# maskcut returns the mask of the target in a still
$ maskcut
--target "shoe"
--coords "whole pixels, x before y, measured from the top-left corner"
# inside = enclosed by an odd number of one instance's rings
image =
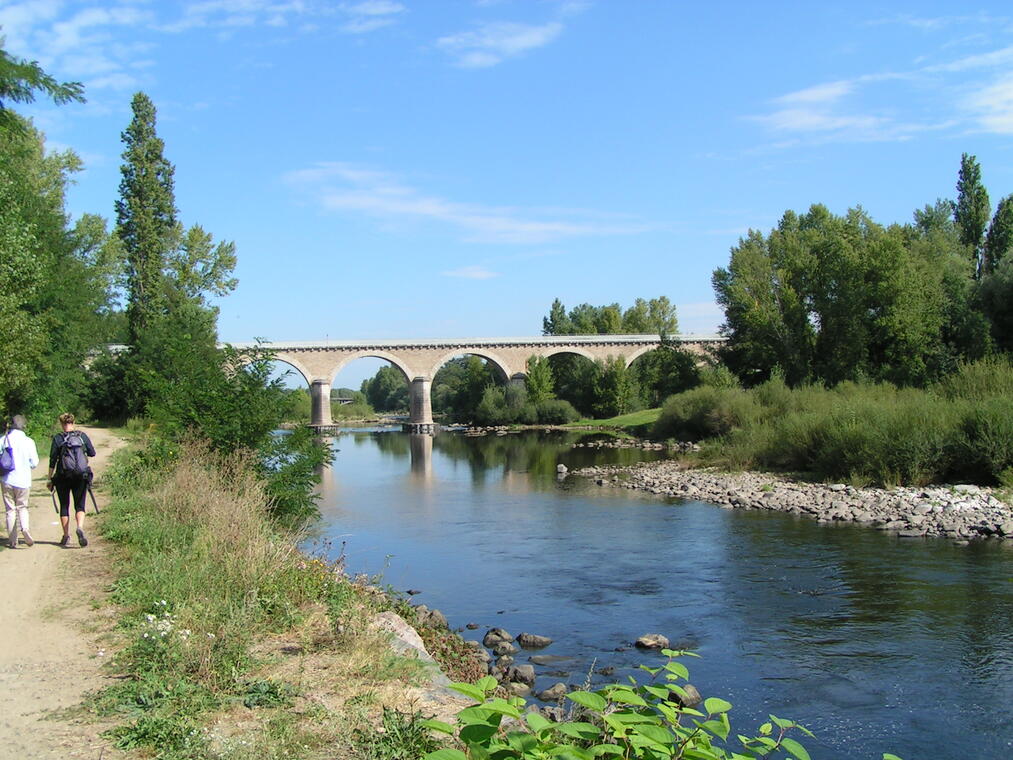
[[[32,547],[34,544],[34,540],[31,535],[27,532],[23,531],[22,533],[24,542],[28,547]]]
[[[76,533],[77,535],[78,542],[81,547],[85,547],[88,545],[88,541],[82,529],[77,529]]]
[[[18,546],[18,540],[16,536],[11,536],[8,541],[8,547],[11,549],[16,549]]]
[[[65,547],[68,545],[69,541],[69,535],[63,535],[61,539],[60,540],[59,544],[61,547]]]

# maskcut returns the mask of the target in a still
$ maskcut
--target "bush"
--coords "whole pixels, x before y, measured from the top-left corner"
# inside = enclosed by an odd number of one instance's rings
[[[967,410],[960,424],[961,437],[956,441],[953,473],[960,478],[991,484],[1001,483],[1005,472],[1013,467],[1013,397],[990,399],[979,406]]]
[[[672,397],[665,402],[660,416],[653,429],[653,437],[696,441],[706,438],[725,436],[733,430],[755,421],[759,414],[759,408],[752,396],[738,388],[722,388],[705,385]]]
[[[554,425],[559,425],[573,422],[579,419],[579,414],[570,402],[559,399],[550,399],[539,402],[536,406],[537,421],[541,424]]]

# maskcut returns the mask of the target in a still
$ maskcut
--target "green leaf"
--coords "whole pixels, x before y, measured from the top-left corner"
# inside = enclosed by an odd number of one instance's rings
[[[792,755],[799,760],[811,760],[809,753],[805,749],[799,742],[789,737],[784,737],[781,742],[782,747],[788,751]]]
[[[659,699],[667,699],[669,695],[669,690],[667,687],[659,686],[646,685],[642,687],[644,691]]]
[[[883,753],[882,760],[902,760],[902,758],[890,753]]]
[[[769,722],[764,722],[759,728],[759,733],[764,736],[770,735],[772,731],[772,724]]]
[[[480,745],[487,743],[490,738],[496,734],[499,726],[480,723],[472,723],[460,729],[459,736],[462,741],[470,746],[475,744]]]
[[[511,748],[522,754],[535,750],[538,746],[538,740],[531,734],[519,731],[514,731],[507,734],[507,742]]]
[[[547,719],[542,715],[536,712],[528,712],[524,717],[526,722],[531,729],[537,733],[547,728],[551,728],[555,724]]]
[[[580,705],[599,712],[603,711],[607,705],[607,701],[599,694],[583,691],[576,691],[567,694],[565,697]]]
[[[788,729],[794,727],[795,723],[789,720],[781,719],[771,714],[769,716],[772,722],[780,728],[783,729]]]
[[[421,720],[420,725],[451,735],[453,735],[455,731],[454,727],[445,722],[433,719]]]
[[[659,745],[670,746],[673,741],[673,735],[666,729],[656,725],[638,725],[633,730],[639,735],[644,737],[651,742]]]
[[[668,672],[682,679],[688,679],[689,675],[689,672],[687,667],[681,663],[673,661],[674,662],[668,662],[664,667]]]
[[[462,752],[458,750],[444,748],[428,754],[424,756],[423,760],[468,760],[467,756]]]
[[[592,755],[599,757],[603,755],[612,755],[621,756],[625,754],[625,751],[619,746],[612,744],[600,744],[591,747],[589,750]]]
[[[505,700],[497,698],[489,701],[482,704],[480,709],[500,714],[519,719],[521,717],[521,713],[519,709]]]
[[[558,732],[571,737],[583,740],[591,740],[599,738],[601,734],[601,730],[597,727],[589,723],[584,722],[559,723],[555,727]]]
[[[613,702],[620,704],[625,704],[639,706],[646,706],[647,704],[645,700],[630,689],[622,688],[613,689],[609,694],[609,699]]]
[[[485,691],[477,686],[466,683],[450,683],[449,687],[461,694],[472,699],[476,702],[480,703],[484,701],[485,697]]]
[[[720,698],[713,697],[705,700],[704,706],[708,714],[717,714],[726,712],[732,709],[732,704]]]
[[[498,682],[493,676],[485,676],[476,682],[475,686],[487,693],[495,690],[498,686]]]

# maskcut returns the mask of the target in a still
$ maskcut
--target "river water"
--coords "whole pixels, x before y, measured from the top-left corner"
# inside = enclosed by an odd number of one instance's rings
[[[332,439],[338,452],[322,483],[320,537],[334,557],[344,542],[348,572],[376,575],[396,589],[420,589],[413,601],[443,610],[454,629],[473,622],[481,627],[461,634],[479,641],[489,627],[547,635],[555,642],[540,653],[567,658],[537,669],[536,691],[560,681],[581,685],[592,668],[615,667],[612,677],[593,676],[596,685],[637,673],[638,664],[658,664],[661,655],[637,651],[629,643],[644,633],[664,633],[676,648],[692,649],[702,657],[684,660],[700,693],[732,701],[732,733],[752,733],[769,713],[799,721],[816,733],[817,739],[802,739],[815,759],[879,758],[884,750],[906,758],[1013,758],[1013,547],[992,541],[960,547],[943,540],[903,540],[864,527],[828,525],[780,513],[734,510],[600,486],[575,477],[557,480],[555,467],[634,462],[662,456],[638,450],[574,448],[580,434],[534,433],[473,438],[449,432],[430,437],[375,429],[350,430]],[[534,653],[520,652],[518,664]]]

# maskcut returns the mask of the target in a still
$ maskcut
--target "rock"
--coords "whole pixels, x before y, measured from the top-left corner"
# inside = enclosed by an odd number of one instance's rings
[[[550,637],[527,633],[520,633],[516,639],[517,643],[522,647],[527,648],[543,648],[551,644],[553,641]]]
[[[515,663],[514,662],[514,658],[509,655],[504,655],[497,658],[495,662],[497,667],[504,668],[504,669]]]
[[[638,638],[635,643],[637,648],[646,649],[665,649],[669,648],[669,640],[661,634],[645,634]]]
[[[703,701],[699,692],[690,682],[682,685],[684,695],[673,693],[673,700],[685,707],[692,707]]]
[[[970,484],[959,484],[953,486],[953,492],[964,495],[979,494],[982,489],[978,486]]]
[[[595,673],[604,676],[610,676],[614,674],[615,670],[615,666],[606,666],[596,670]]]
[[[476,623],[467,623],[465,627],[469,630],[475,630],[479,628],[479,625]]]
[[[561,682],[557,682],[556,684],[536,694],[537,697],[543,701],[550,702],[557,701],[563,698],[567,692],[567,687],[565,683]]]
[[[571,660],[574,659],[572,657],[556,655],[535,655],[528,657],[529,661],[536,665],[548,665]]]
[[[566,474],[568,471],[567,465],[561,463],[559,464],[558,464],[556,469],[557,473],[562,474]]]
[[[1007,520],[1009,521],[1002,522],[997,525],[998,530],[1002,535],[1007,536],[1013,536],[1013,520]]]
[[[509,667],[506,672],[508,680],[512,682],[518,682],[533,685],[535,681],[535,673],[533,665],[523,664]]]
[[[491,628],[485,635],[483,639],[483,645],[490,648],[494,647],[497,643],[504,642],[510,642],[514,641],[514,637],[502,628]]]
[[[517,682],[510,682],[505,686],[512,696],[525,696],[529,694],[531,690],[530,685]]]
[[[515,654],[519,649],[507,641],[500,641],[492,647],[493,653],[499,656]]]
[[[422,591],[417,589],[409,589],[405,592],[409,595],[412,596],[422,593]]]

